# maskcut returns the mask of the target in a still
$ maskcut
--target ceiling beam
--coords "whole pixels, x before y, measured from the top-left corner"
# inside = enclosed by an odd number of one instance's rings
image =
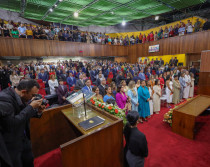
[[[172,6],[167,3],[166,3],[161,0],[155,0],[158,2],[174,10],[178,10],[176,8]]]
[[[26,8],[27,0],[21,0],[20,5],[21,9],[20,14],[22,18],[24,15],[24,13]]]

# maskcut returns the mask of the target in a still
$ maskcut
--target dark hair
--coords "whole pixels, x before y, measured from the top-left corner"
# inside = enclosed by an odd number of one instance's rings
[[[140,83],[141,85],[144,81],[146,84],[146,81],[145,80],[141,80]]]
[[[117,92],[119,93],[122,87],[122,85],[119,85],[117,88]]]
[[[134,126],[137,122],[139,118],[139,113],[136,111],[132,111],[128,112],[128,113],[126,117],[127,120],[131,126]]]
[[[178,77],[178,75],[174,75],[174,78]]]
[[[37,87],[39,90],[40,86],[36,80],[32,79],[24,79],[20,81],[16,88],[20,91],[23,90],[27,90],[28,93],[33,87]]]
[[[159,77],[164,74],[161,73],[157,76]]]
[[[89,80],[91,79],[87,79],[86,78],[85,83]]]
[[[166,80],[169,80],[171,76],[172,75],[167,75],[166,78]]]
[[[107,93],[107,91],[109,87],[111,88],[111,86],[107,86],[105,88],[106,95]]]
[[[157,85],[159,80],[160,79],[156,79],[155,81],[155,85]]]
[[[95,92],[98,87],[96,86],[95,85],[92,89],[93,92]]]

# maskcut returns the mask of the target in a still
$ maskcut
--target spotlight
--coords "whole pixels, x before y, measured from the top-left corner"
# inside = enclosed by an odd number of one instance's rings
[[[124,27],[126,24],[126,23],[123,19],[122,24]]]
[[[59,2],[62,2],[64,0],[59,0]]]
[[[48,10],[51,12],[54,10],[51,8]]]
[[[56,7],[57,7],[57,4],[53,5]]]
[[[75,12],[74,15],[74,17],[78,17],[78,12]]]
[[[155,20],[159,20],[159,16],[155,16]]]
[[[112,14],[114,14],[113,10],[111,13]]]

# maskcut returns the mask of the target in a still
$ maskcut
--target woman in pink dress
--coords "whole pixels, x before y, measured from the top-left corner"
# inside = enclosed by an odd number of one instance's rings
[[[118,93],[116,95],[116,102],[119,108],[124,109],[126,109],[126,105],[127,97],[124,91],[124,86],[120,85],[119,87],[118,85],[117,91]]]

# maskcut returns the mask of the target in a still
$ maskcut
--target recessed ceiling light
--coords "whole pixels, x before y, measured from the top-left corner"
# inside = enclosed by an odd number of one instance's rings
[[[51,12],[54,10],[51,8],[48,10]]]
[[[126,24],[126,23],[123,19],[122,24],[124,27]]]
[[[75,12],[74,15],[74,17],[78,17],[78,12]]]
[[[57,7],[57,4],[53,5],[56,7]]]
[[[159,20],[159,16],[155,16],[155,20]]]
[[[114,14],[113,10],[111,13],[112,14]]]

